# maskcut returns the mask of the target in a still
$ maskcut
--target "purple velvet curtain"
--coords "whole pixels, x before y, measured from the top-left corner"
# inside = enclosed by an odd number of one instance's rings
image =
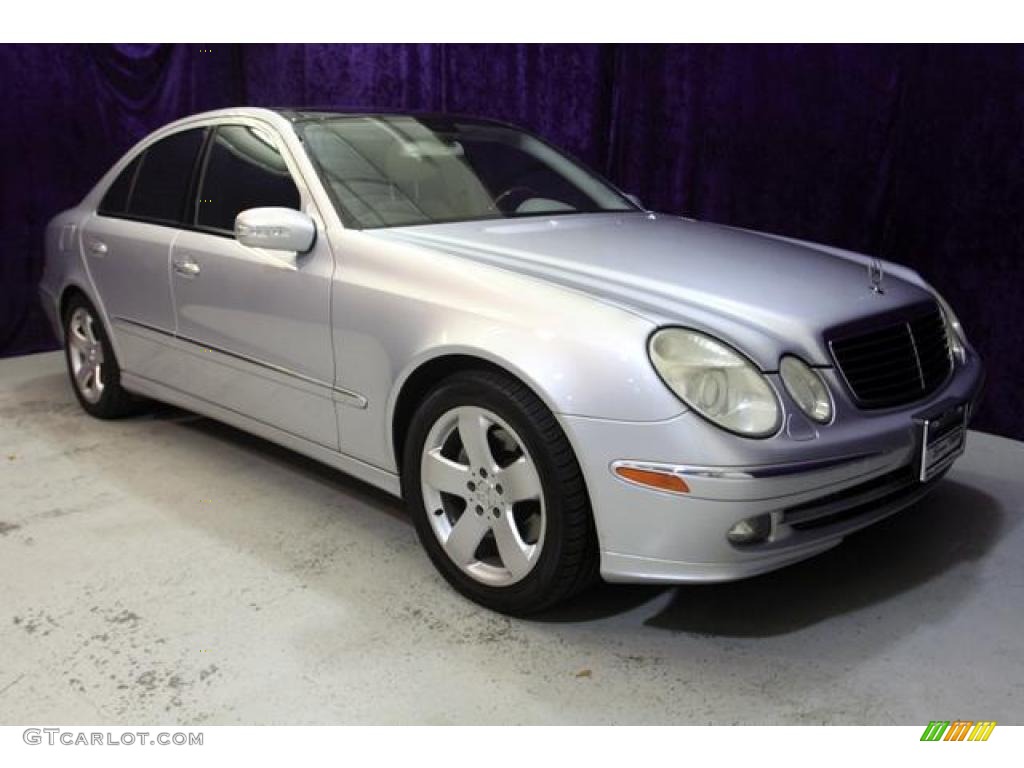
[[[0,79],[7,106],[0,111],[0,356],[54,348],[55,343],[38,302],[36,288],[42,269],[42,234],[46,223],[55,213],[77,203],[112,163],[137,140],[164,123],[190,113],[224,106],[238,100],[238,51],[229,46],[213,47],[213,53],[201,53],[198,46],[148,45],[0,45]]]
[[[34,293],[41,269],[41,230],[50,215],[78,200],[119,154],[152,129],[184,114],[234,104],[440,110],[498,117],[527,126],[605,173],[654,209],[797,236],[876,254],[912,265],[948,296],[989,364],[989,386],[978,427],[1024,439],[1024,403],[1017,393],[1024,376],[1024,141],[1024,46],[671,45],[211,45],[0,45],[0,79],[6,96],[0,127],[0,355],[53,348]]]

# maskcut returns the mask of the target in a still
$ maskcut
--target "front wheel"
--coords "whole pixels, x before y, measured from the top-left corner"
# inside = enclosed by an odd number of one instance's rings
[[[418,536],[438,570],[459,592],[487,607],[507,614],[533,614],[580,591],[596,579],[598,558],[592,516],[582,474],[568,441],[550,411],[524,385],[501,373],[475,371],[458,374],[443,382],[424,400],[413,418],[405,448],[403,467],[403,494],[413,512]]]

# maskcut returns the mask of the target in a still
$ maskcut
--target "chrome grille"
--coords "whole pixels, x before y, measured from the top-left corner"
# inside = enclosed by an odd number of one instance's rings
[[[952,364],[943,317],[938,307],[933,305],[926,310],[860,333],[832,340],[830,344],[836,363],[858,404],[865,408],[882,408],[896,406],[922,399],[936,390],[948,377]]]

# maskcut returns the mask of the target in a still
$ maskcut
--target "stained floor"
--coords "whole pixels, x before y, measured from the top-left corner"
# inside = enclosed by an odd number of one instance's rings
[[[927,500],[812,560],[770,575],[735,584],[678,588],[604,586],[534,621],[513,620],[487,612],[455,595],[432,570],[399,503],[357,481],[215,422],[163,406],[134,419],[104,423],[85,416],[73,399],[58,353],[0,360],[0,724],[148,723],[781,723],[922,724],[933,719],[988,719],[1024,725],[1024,444],[972,432],[967,455]]]

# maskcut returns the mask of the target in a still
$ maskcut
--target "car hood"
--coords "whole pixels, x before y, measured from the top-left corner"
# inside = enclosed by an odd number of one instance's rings
[[[559,284],[648,317],[655,324],[680,324],[710,332],[737,346],[766,370],[775,370],[780,353],[792,352],[817,365],[831,364],[824,339],[827,329],[928,299],[930,295],[914,272],[886,263],[883,294],[871,290],[867,257],[840,250],[755,232],[663,215],[638,212],[570,215],[513,220],[465,222],[374,230],[373,235],[435,249]]]

